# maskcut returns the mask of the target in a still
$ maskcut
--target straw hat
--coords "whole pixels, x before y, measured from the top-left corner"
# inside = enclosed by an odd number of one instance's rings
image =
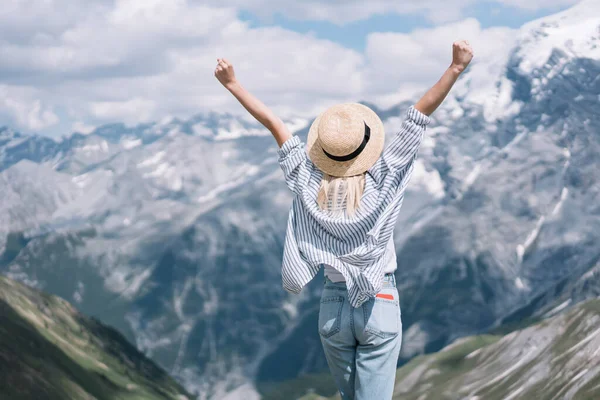
[[[308,133],[307,144],[307,152],[310,158],[319,169],[332,176],[343,177],[358,175],[368,170],[377,160],[380,156],[384,145],[384,128],[382,122],[375,112],[368,107],[358,103],[344,103],[330,107],[319,115],[313,122]]]

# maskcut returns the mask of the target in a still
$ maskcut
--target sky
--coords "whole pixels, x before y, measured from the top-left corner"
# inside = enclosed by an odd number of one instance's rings
[[[25,133],[35,133],[57,138],[76,132],[86,133],[103,124],[121,122],[132,125],[173,117],[186,118],[196,114],[210,112],[244,114],[244,110],[214,77],[216,57],[226,58],[233,64],[238,81],[283,118],[314,116],[325,107],[339,102],[366,101],[385,107],[401,100],[413,98],[435,83],[450,63],[452,41],[468,39],[474,47],[475,62],[511,48],[523,23],[570,7],[577,0],[370,0],[291,1],[286,0],[3,0],[0,10],[0,124]]]

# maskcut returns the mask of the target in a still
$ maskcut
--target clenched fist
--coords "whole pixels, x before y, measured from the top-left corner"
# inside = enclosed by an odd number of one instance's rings
[[[217,58],[217,65],[215,71],[215,76],[223,86],[228,87],[236,82],[235,74],[233,67],[230,62],[225,59]]]
[[[468,65],[471,61],[473,57],[473,50],[468,41],[464,40],[453,42],[453,54],[452,67],[456,68],[460,72],[464,71],[464,70]]]

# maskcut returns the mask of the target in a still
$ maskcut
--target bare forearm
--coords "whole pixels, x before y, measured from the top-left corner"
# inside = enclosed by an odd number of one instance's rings
[[[268,129],[271,129],[277,119],[277,118],[268,107],[252,94],[243,87],[237,80],[236,82],[231,84],[226,87],[250,114],[258,121]]]
[[[280,147],[284,143],[287,138],[285,134],[286,130],[282,121],[261,101],[251,93],[244,88],[238,81],[226,86],[226,87],[233,95],[252,116],[264,126],[271,131]]]
[[[280,147],[291,137],[291,135],[284,123],[263,103],[257,98],[240,85],[236,78],[232,64],[225,59],[218,58],[215,72],[215,76],[223,86],[233,94],[234,96],[251,115],[271,132]]]
[[[445,72],[438,82],[430,89],[426,93],[417,103],[415,106],[416,109],[426,115],[431,115],[436,110],[446,97],[462,72],[462,68],[455,66],[450,66]]]

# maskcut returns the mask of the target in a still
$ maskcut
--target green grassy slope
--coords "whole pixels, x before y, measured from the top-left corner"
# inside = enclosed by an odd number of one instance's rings
[[[39,292],[0,275],[0,399],[20,400],[25,399],[64,400],[68,399],[127,400],[175,399],[180,400],[191,398],[188,393],[161,369],[139,352],[119,333],[96,320],[80,315],[66,300]]]

